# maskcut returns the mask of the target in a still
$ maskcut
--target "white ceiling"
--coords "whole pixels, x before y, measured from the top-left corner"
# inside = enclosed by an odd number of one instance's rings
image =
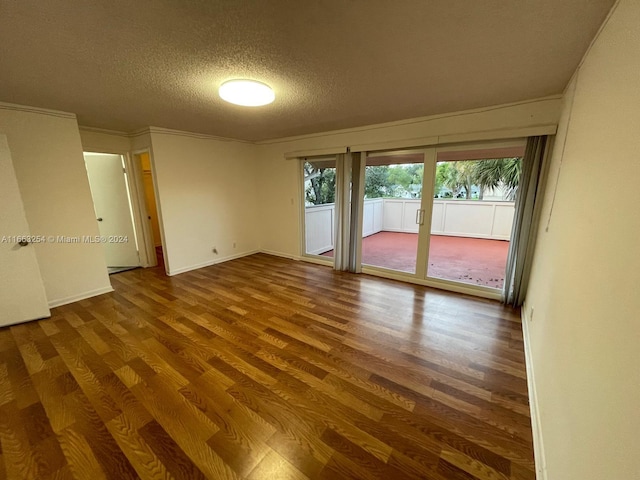
[[[561,93],[615,0],[153,0],[0,0],[0,101],[75,112],[81,125],[129,132],[149,125],[254,141],[370,124],[512,102]],[[217,95],[217,86],[231,78],[254,78],[270,84],[278,95],[274,104],[256,109],[225,104]]]

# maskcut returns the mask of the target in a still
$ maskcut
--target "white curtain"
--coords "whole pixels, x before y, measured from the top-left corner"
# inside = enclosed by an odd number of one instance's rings
[[[528,137],[525,153],[522,162],[522,168],[515,206],[515,211],[510,244],[508,253],[505,280],[502,295],[502,301],[519,307],[524,301],[527,288],[538,228],[538,224],[546,182],[549,161],[548,160],[552,139],[546,136]]]
[[[349,261],[348,268],[348,272],[359,273],[362,271],[361,265],[360,244],[359,240],[362,235],[363,202],[364,192],[366,154],[362,152],[351,153],[352,172],[351,179],[352,177],[350,214],[351,216],[350,225]]]
[[[340,271],[349,271],[350,265],[350,231],[351,217],[350,213],[351,183],[352,158],[350,153],[336,155],[336,184],[335,213],[335,226],[334,269]]]

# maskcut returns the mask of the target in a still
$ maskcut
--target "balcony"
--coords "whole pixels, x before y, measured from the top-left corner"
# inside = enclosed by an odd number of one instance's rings
[[[432,277],[495,288],[502,288],[514,210],[514,202],[447,200],[437,200],[433,201],[433,213],[428,268],[428,274]],[[416,212],[420,207],[420,200],[391,198],[365,200],[363,216],[363,242],[362,263],[409,273],[415,273],[418,244],[418,226],[416,222]],[[335,208],[334,204],[307,207],[305,212],[306,250],[309,254],[332,256],[334,245],[334,222]]]

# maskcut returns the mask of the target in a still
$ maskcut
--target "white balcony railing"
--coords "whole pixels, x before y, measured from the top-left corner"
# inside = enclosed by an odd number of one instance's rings
[[[514,214],[514,202],[471,201],[457,200],[434,200],[432,218],[431,234],[501,240],[509,240]],[[364,200],[363,223],[363,236],[366,237],[382,231],[406,233],[418,233],[418,226],[416,222],[416,213],[420,208],[421,200],[386,198]],[[332,250],[334,246],[334,234],[335,204],[316,205],[305,208],[306,253],[319,254]]]

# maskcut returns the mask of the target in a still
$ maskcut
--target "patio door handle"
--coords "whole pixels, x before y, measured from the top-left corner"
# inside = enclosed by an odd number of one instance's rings
[[[420,225],[420,226],[424,225],[424,220],[425,210],[423,209],[418,209],[416,212],[416,224]]]

